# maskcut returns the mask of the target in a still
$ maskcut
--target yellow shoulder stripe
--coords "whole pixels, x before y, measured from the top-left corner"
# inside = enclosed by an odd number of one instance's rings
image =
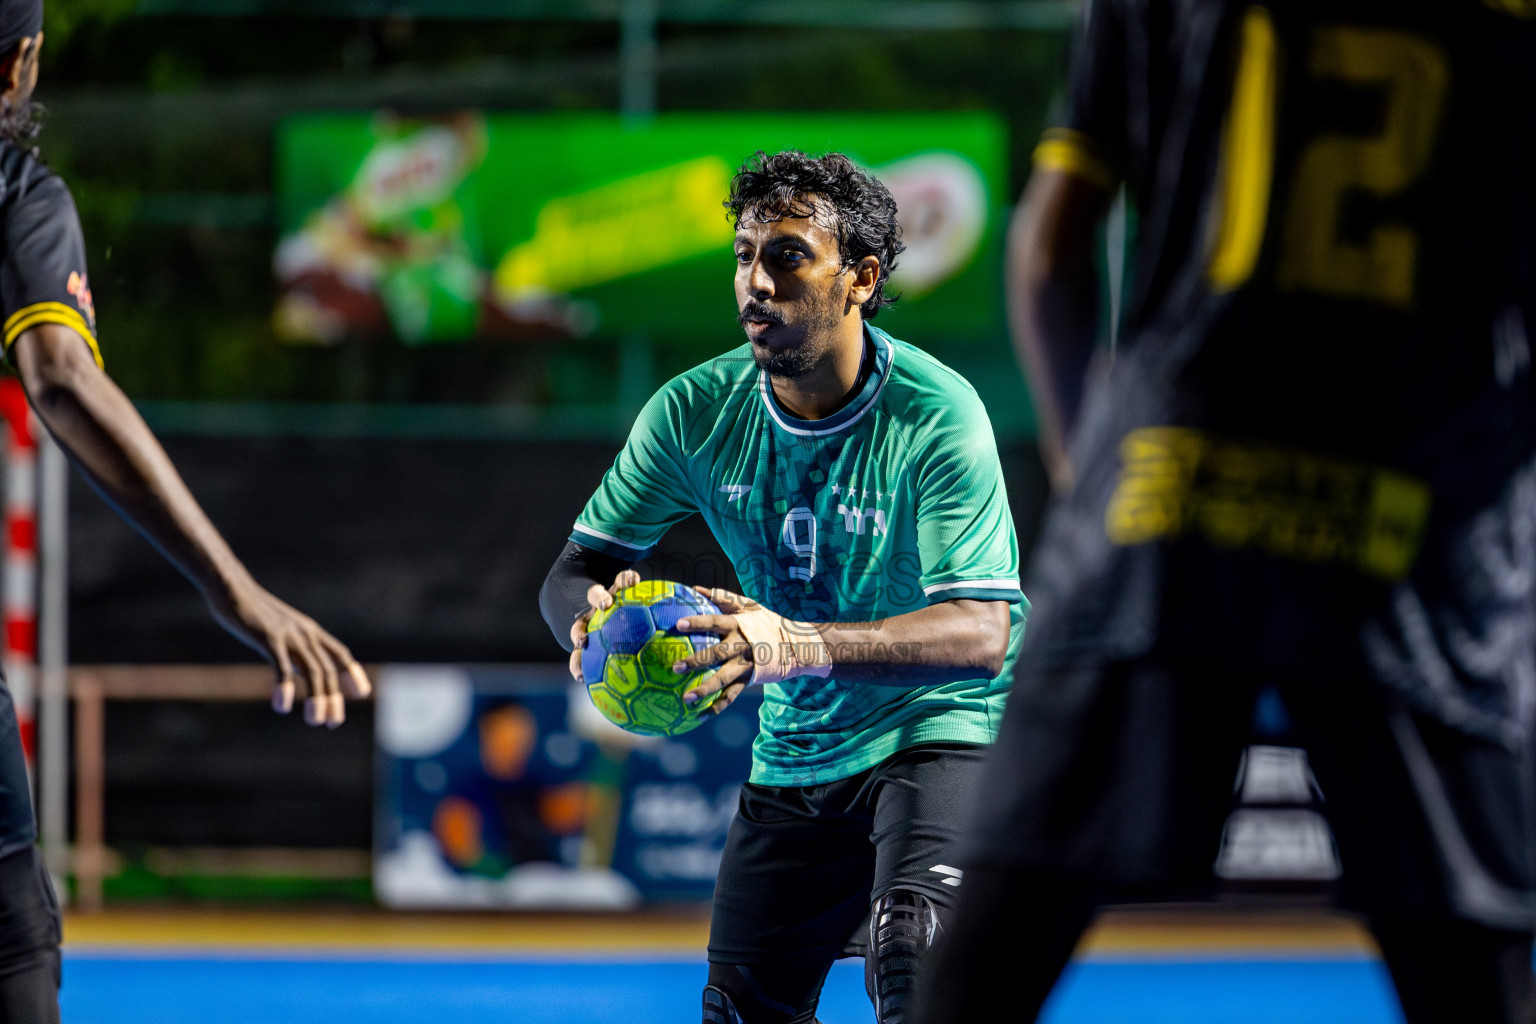
[[[1107,160],[1100,155],[1100,147],[1086,134],[1071,129],[1053,128],[1045,132],[1033,155],[1033,162],[1036,167],[1067,173],[1083,179],[1108,191],[1118,188],[1121,178],[1119,171]]]
[[[83,337],[89,345],[98,367],[104,368],[104,364],[96,338],[83,317],[78,311],[63,303],[50,301],[32,304],[16,311],[4,323],[3,347],[7,354],[17,338],[29,328],[45,323],[54,323],[71,328]]]
[[[1265,8],[1255,6],[1246,13],[1242,29],[1242,50],[1222,144],[1221,224],[1207,273],[1216,291],[1232,291],[1246,282],[1253,273],[1263,247],[1271,194],[1275,140],[1275,109],[1279,59],[1278,41],[1271,17]]]

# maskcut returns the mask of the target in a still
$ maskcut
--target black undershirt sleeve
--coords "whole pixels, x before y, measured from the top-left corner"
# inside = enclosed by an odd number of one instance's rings
[[[582,546],[573,542],[568,542],[547,575],[539,595],[541,614],[559,643],[568,651],[572,649],[570,630],[572,623],[589,608],[586,593],[594,583],[609,587],[618,573],[634,566],[634,562],[614,557]]]

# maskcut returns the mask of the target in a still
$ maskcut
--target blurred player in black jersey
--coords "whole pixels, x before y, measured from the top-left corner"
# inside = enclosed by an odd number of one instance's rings
[[[1412,1022],[1536,1021],[1531,962],[1536,906],[1536,611],[1536,426],[1529,332],[1536,327],[1536,1],[1504,0],[1087,0],[1066,116],[1046,136],[1011,239],[1010,310],[1036,388],[1047,455],[1059,492],[1026,584],[1035,608],[1003,726],[969,828],[960,903],[933,960],[916,1018],[923,1023],[1033,1020],[1098,904],[1141,894],[1172,898],[1206,892],[1259,688],[1280,692],[1324,794],[1342,865],[1341,903],[1366,915]],[[1130,297],[1114,364],[1095,359],[1094,232],[1122,183],[1140,218]]]
[[[365,697],[369,681],[346,648],[310,619],[268,593],[253,580],[200,509],[129,400],[102,371],[81,231],[69,190],[38,158],[29,141],[37,133],[28,102],[37,78],[42,21],[42,0],[0,0],[0,310],[6,359],[18,373],[39,417],[73,462],[103,496],[198,588],[221,625],[275,664],[274,707],[286,712],[299,697],[311,724],[339,725],[344,717],[342,692]],[[60,916],[34,845],[36,833],[21,742],[9,692],[0,685],[0,1023],[58,1022]]]

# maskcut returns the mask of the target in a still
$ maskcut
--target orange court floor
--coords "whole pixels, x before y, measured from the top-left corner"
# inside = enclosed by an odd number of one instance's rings
[[[659,909],[627,914],[474,913],[407,913],[354,908],[297,910],[192,907],[112,908],[96,913],[66,913],[64,927],[66,951],[313,951],[429,951],[490,957],[569,957],[613,956],[703,959],[708,933],[708,908]],[[1079,954],[1091,958],[1202,958],[1237,959],[1266,956],[1351,958],[1375,956],[1375,947],[1365,930],[1348,918],[1313,909],[1263,911],[1135,910],[1104,913],[1085,938]]]

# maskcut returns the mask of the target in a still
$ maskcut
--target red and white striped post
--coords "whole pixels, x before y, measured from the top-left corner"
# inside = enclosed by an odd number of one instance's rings
[[[0,644],[0,665],[13,700],[28,764],[32,765],[35,755],[35,721],[37,682],[37,430],[23,389],[15,377],[0,379],[0,413],[5,425],[5,541],[3,571],[0,590],[3,595],[3,640]]]

